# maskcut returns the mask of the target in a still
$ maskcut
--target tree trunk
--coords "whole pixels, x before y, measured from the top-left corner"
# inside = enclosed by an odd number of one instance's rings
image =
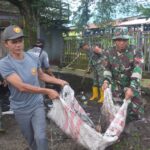
[[[17,7],[18,7],[19,10],[21,15],[23,16],[24,22],[23,26],[24,30],[24,33],[26,37],[27,35],[27,39],[25,39],[25,46],[27,47],[31,47],[35,41],[35,40],[37,36],[36,37],[37,26],[37,22],[34,14],[32,10],[31,4],[31,0],[8,0],[9,2],[13,4]]]

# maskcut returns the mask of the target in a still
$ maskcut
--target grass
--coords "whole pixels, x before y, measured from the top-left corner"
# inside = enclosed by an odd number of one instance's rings
[[[142,146],[140,142],[141,141],[141,137],[139,133],[135,132],[137,133],[133,133],[135,134],[133,135],[129,138],[125,136],[125,137],[122,138],[120,142],[114,145],[113,144],[113,149],[116,150],[142,150]]]

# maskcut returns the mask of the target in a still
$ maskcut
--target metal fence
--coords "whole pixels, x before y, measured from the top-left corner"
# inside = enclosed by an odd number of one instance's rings
[[[90,44],[92,45],[94,43],[100,43],[103,48],[106,49],[114,44],[111,39],[112,39],[112,35],[108,33],[106,33],[102,35],[92,35],[79,38],[75,37],[68,37],[64,39],[65,43],[64,44],[64,53],[62,61],[63,65],[63,66],[75,68],[82,69],[87,69],[88,64],[88,60],[87,59],[86,54],[79,50],[79,45],[81,41],[82,40],[86,41]],[[142,50],[144,54],[144,71],[146,71],[150,72],[150,32],[146,32],[136,31],[138,32],[134,32],[130,33],[132,37],[129,41],[129,43],[135,45],[137,48]]]

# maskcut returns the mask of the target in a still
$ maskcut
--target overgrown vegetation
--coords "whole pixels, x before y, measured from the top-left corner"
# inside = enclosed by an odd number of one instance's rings
[[[138,5],[136,0],[81,0],[80,3],[81,3],[76,12],[73,12],[74,19],[73,17],[73,23],[75,23],[78,28],[83,29],[84,26],[88,26],[87,25],[89,21],[93,22],[98,25],[101,26],[106,27],[111,25],[107,22],[109,22],[113,19],[114,19],[119,15],[117,14],[122,14],[124,18],[126,15],[136,14],[136,9],[137,5]]]
[[[140,5],[138,8],[137,6],[137,11],[141,13],[141,15],[145,16],[147,19],[150,18],[150,4],[148,5],[147,6],[147,7],[142,6],[144,5]]]
[[[12,4],[16,7],[17,7],[20,13],[23,18],[24,22],[25,32],[29,39],[29,43],[31,46],[34,42],[34,40],[37,36],[39,28],[39,26],[44,24],[45,27],[53,26],[58,27],[58,26],[61,27],[64,22],[68,22],[69,18],[69,5],[66,3],[62,3],[61,0],[55,0],[51,1],[47,0],[9,0],[1,0],[5,5],[6,1],[11,3]]]

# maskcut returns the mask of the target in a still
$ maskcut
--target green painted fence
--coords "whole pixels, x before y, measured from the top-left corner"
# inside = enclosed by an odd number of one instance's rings
[[[94,43],[100,43],[104,49],[106,49],[111,46],[113,45],[112,39],[111,41],[112,35],[108,33],[107,34],[101,35],[92,35],[84,37],[79,37],[81,38],[75,37],[66,37],[64,40],[64,54],[62,59],[62,63],[63,67],[68,67],[80,69],[87,69],[88,65],[88,61],[85,53],[84,53],[80,50],[79,49],[80,42],[83,40],[87,42],[92,45]],[[144,54],[144,61],[145,59],[144,66],[144,71],[146,71],[150,72],[150,32],[146,32],[136,31],[138,32],[134,32],[131,34],[132,38],[129,41],[130,44],[132,44],[136,45],[137,48],[142,50]]]

